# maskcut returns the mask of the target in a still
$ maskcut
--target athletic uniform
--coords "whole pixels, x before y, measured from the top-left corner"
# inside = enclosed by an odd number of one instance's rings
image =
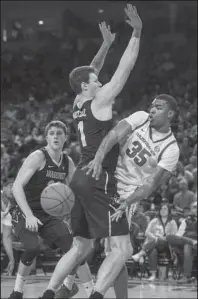
[[[42,208],[40,200],[41,194],[44,189],[50,184],[57,182],[65,183],[65,180],[68,174],[68,166],[69,164],[67,155],[63,153],[62,160],[58,167],[53,161],[45,148],[39,149],[42,151],[45,157],[46,162],[44,167],[41,171],[36,171],[27,184],[24,188],[25,193],[27,202],[30,207],[32,211],[34,216],[38,218],[44,225],[39,225],[38,232],[32,232],[25,228],[25,217],[15,200],[13,202],[10,210],[12,215],[12,221],[14,229],[16,235],[23,243],[26,250],[30,250],[34,248],[36,252],[39,247],[39,241],[38,234],[46,241],[49,246],[59,248],[64,252],[67,252],[70,248],[72,244],[72,236],[65,222],[55,217],[51,216],[45,212]],[[25,265],[27,261],[27,257],[25,257],[24,263]],[[31,259],[27,262],[31,263]],[[22,259],[23,262],[23,256]]]
[[[139,111],[131,115],[125,119],[132,127],[133,132],[122,147],[120,149],[120,153],[115,173],[117,180],[118,193],[123,199],[126,198],[135,191],[138,187],[143,185],[145,180],[155,171],[157,165],[171,172],[175,169],[177,163],[179,158],[179,148],[176,140],[171,130],[167,133],[160,133],[150,126],[149,114],[143,111]],[[133,211],[134,206],[131,206],[131,215]]]
[[[92,160],[93,160],[101,142],[106,135],[113,126],[112,120],[100,121],[93,116],[91,109],[92,100],[85,102],[80,108],[78,104],[74,107],[73,116],[78,132],[78,138],[81,149],[81,158],[79,164],[70,184],[76,199],[74,207],[71,214],[72,221],[72,228],[74,236],[80,236],[86,238],[104,238],[109,236],[122,235],[128,234],[127,222],[125,217],[122,218],[119,223],[111,223],[110,216],[118,206],[117,200],[118,196],[117,191],[117,182],[114,176],[116,166],[119,153],[119,144],[115,145],[106,157],[103,163],[103,171],[98,182],[91,175],[87,176],[85,172],[80,169]]]

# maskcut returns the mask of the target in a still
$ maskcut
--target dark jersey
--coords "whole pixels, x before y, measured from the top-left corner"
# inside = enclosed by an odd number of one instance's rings
[[[81,167],[89,163],[94,158],[97,151],[103,139],[112,128],[113,126],[113,120],[101,121],[95,118],[92,113],[91,109],[91,105],[92,101],[91,100],[84,103],[80,109],[77,104],[74,108],[73,116],[78,134],[78,139],[80,144],[81,150],[81,156],[80,161],[78,166]],[[109,172],[113,173],[115,170],[119,153],[119,146],[120,145],[116,144],[107,155],[104,160],[103,164],[103,168]]]
[[[43,211],[40,201],[41,194],[42,192],[49,184],[59,182],[65,183],[65,180],[68,174],[68,165],[69,167],[68,156],[64,153],[63,156],[62,161],[59,167],[53,161],[45,148],[41,148],[40,150],[42,151],[45,156],[46,162],[46,163],[43,169],[39,171],[36,171],[24,188],[25,196],[26,194],[26,199],[29,205],[33,212],[35,211],[36,212]]]

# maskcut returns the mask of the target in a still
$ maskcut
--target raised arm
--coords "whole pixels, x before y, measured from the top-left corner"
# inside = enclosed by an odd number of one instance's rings
[[[127,8],[125,8],[125,12],[129,20],[125,21],[134,29],[131,38],[125,51],[115,72],[110,82],[103,86],[98,93],[96,97],[95,102],[97,102],[97,105],[103,106],[107,105],[108,106],[112,103],[115,97],[120,93],[124,86],[134,66],[138,56],[139,50],[141,31],[142,27],[142,23],[140,17],[139,17],[135,7],[134,8],[131,4],[127,4]]]
[[[111,45],[115,39],[115,33],[111,33],[110,27],[109,25],[107,26],[105,22],[101,22],[103,23],[99,24],[99,28],[103,37],[103,42],[99,50],[96,55],[93,59],[90,65],[90,66],[94,67],[96,74],[98,75],[102,68],[107,54]]]

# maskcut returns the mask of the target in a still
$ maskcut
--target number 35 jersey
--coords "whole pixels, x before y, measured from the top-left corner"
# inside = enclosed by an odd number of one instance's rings
[[[132,127],[133,132],[121,148],[115,174],[118,181],[118,191],[120,195],[129,195],[126,193],[132,193],[135,189],[143,184],[145,179],[146,179],[154,172],[157,165],[171,172],[175,169],[177,163],[179,158],[179,148],[175,138],[171,130],[166,134],[158,132],[153,128],[150,127],[149,114],[143,111],[139,111],[131,115],[125,119]]]
[[[101,121],[95,118],[92,112],[91,107],[92,100],[86,102],[80,107],[78,107],[78,104],[75,105],[73,111],[73,116],[76,127],[81,150],[81,155],[79,165],[80,168],[87,164],[94,159],[96,153],[103,139],[106,135],[113,127],[113,121],[112,119],[105,121]],[[108,154],[104,160],[103,164],[103,168],[109,172],[113,174],[115,171],[117,163],[119,152],[119,144],[116,144]]]

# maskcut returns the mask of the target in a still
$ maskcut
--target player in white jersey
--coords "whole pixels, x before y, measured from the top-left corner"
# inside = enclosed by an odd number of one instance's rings
[[[90,162],[86,168],[88,168],[87,175],[93,171],[92,176],[98,179],[102,168],[102,161],[111,148],[118,142],[121,144],[120,149],[120,153],[116,169],[116,174],[118,190],[120,197],[120,205],[110,219],[117,221],[129,206],[147,197],[167,179],[175,168],[179,158],[179,148],[170,127],[177,108],[176,100],[171,95],[161,94],[154,99],[149,114],[143,111],[136,112],[118,123],[106,136],[103,140],[95,156],[95,159]]]

